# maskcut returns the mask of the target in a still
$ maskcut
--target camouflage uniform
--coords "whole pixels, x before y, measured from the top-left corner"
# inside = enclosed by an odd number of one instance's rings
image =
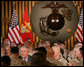
[[[78,63],[79,63],[79,60],[76,58],[72,59],[71,58],[68,64],[68,66],[73,66]]]
[[[47,62],[48,60],[49,62],[54,64],[58,66],[67,66],[67,62],[62,56],[62,54],[60,58],[60,59],[57,60],[53,58],[47,58]]]
[[[58,65],[48,62],[50,61],[45,61],[45,65],[48,66],[56,66]]]
[[[83,66],[83,59],[81,60],[77,63],[74,64],[74,66]]]
[[[25,62],[25,61],[22,60],[17,58],[12,58],[11,61],[11,65],[9,66],[29,66],[30,64]]]
[[[74,55],[74,50],[73,50],[69,52],[70,58],[75,58]]]
[[[69,54],[68,58],[67,58],[69,62],[68,65],[71,66],[79,66],[83,65],[83,61],[81,60],[80,62],[76,57],[75,59],[74,52],[73,50],[69,52]]]

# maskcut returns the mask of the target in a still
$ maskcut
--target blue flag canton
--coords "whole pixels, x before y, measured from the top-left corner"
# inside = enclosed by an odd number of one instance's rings
[[[10,27],[13,28],[18,25],[19,25],[17,19],[16,10],[14,10],[12,15],[11,24],[10,22]]]

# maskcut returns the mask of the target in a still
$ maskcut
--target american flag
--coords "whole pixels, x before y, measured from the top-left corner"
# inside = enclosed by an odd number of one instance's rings
[[[76,40],[80,42],[83,42],[83,9],[82,7],[81,12],[78,25],[76,33]]]
[[[20,36],[19,27],[18,21],[17,20],[16,9],[14,9],[12,16],[11,22],[9,26],[8,38],[10,42],[14,42],[16,44],[21,43],[19,44],[23,44],[23,42]]]

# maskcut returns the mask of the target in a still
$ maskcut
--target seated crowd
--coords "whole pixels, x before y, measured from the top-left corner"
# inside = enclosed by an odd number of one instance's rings
[[[13,42],[9,43],[8,39],[7,38],[1,46],[1,66],[83,66],[83,44],[81,42],[77,42],[74,44],[74,48],[70,51],[67,50],[63,42],[59,41],[53,44],[49,43],[51,42],[47,40],[43,42],[39,42],[37,48],[33,48],[32,45],[31,41],[27,41],[23,44],[25,45],[17,44],[16,44]]]

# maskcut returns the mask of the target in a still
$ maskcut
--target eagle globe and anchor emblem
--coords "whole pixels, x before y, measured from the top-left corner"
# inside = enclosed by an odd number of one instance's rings
[[[59,30],[62,29],[65,23],[65,19],[63,18],[66,18],[69,22],[71,20],[71,16],[73,12],[72,10],[68,9],[68,7],[63,4],[59,4],[59,2],[53,1],[52,2],[48,4],[43,7],[42,6],[42,10],[44,8],[51,8],[52,9],[52,13],[49,15],[45,17],[41,17],[40,20],[39,27],[40,25],[40,32],[44,35],[48,34],[49,35],[55,36],[59,34]],[[63,15],[62,16],[59,12],[59,8],[67,8],[62,10]]]
[[[31,29],[30,23],[27,23],[25,20],[25,25],[22,24],[21,27],[21,33],[30,33]]]

